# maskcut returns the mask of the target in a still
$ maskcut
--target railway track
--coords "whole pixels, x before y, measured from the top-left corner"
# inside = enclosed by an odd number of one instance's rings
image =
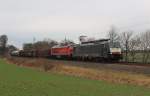
[[[145,64],[136,62],[125,62],[119,61],[121,62],[115,62],[115,64],[119,64],[132,66],[141,66],[150,67],[150,64],[149,63]]]
[[[80,62],[84,63],[83,62],[87,63],[91,63],[104,64],[114,64],[123,65],[136,66],[141,66],[150,67],[150,63],[145,64],[137,62],[126,62],[122,61],[116,62],[112,62],[108,61],[110,62],[106,61],[88,61],[74,60],[68,60],[69,61]],[[66,61],[68,61],[64,59],[61,59],[62,62],[63,60]],[[59,59],[55,59],[53,60],[57,60]]]

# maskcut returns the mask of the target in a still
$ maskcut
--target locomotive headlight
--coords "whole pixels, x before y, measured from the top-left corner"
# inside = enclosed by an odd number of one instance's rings
[[[121,54],[121,48],[110,48],[110,53],[113,54]]]

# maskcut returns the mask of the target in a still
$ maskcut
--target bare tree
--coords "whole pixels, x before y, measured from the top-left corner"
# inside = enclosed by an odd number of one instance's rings
[[[130,40],[129,45],[129,50],[132,58],[132,62],[136,61],[135,60],[135,56],[137,52],[139,49],[141,43],[140,38],[140,37],[136,35],[137,36],[135,36]]]
[[[23,45],[23,50],[32,50],[33,48],[33,44],[31,43],[26,43],[24,44]]]
[[[147,63],[148,57],[149,59],[150,49],[150,29],[149,31],[145,31],[147,32],[141,34],[141,50],[143,50],[142,55],[143,53],[142,58],[143,63]]]
[[[43,41],[39,41],[32,43],[25,43],[23,46],[23,50],[48,50],[52,47],[58,44],[58,42],[50,39],[44,39]]]
[[[54,46],[58,44],[59,43],[53,40],[49,40],[51,39],[47,40],[49,39],[41,41],[39,41],[34,43],[34,49],[41,50],[47,50]]]
[[[109,30],[107,36],[110,40],[110,43],[113,44],[115,42],[119,42],[120,38],[119,40],[119,35],[116,31],[116,29],[113,25],[110,30],[110,32]]]
[[[128,55],[129,49],[129,44],[133,34],[133,32],[129,31],[127,32],[122,32],[120,35],[120,39],[122,46],[125,51],[125,60],[127,63],[128,59]]]
[[[71,40],[67,39],[65,39],[61,41],[60,44],[61,45],[63,46],[68,45],[74,45],[75,43]]]
[[[15,51],[19,49],[15,46],[13,45],[8,45],[8,48],[9,52]]]
[[[47,38],[42,41],[47,42],[50,48],[56,45],[58,45],[58,42],[54,40]]]

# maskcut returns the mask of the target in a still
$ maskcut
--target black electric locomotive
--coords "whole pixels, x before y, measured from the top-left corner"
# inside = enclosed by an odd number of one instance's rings
[[[77,45],[74,47],[73,56],[75,58],[86,59],[90,59],[105,60],[120,60],[122,58],[121,47],[120,48],[120,43],[118,42],[111,43],[109,39],[100,39],[102,40],[98,40],[86,42],[82,42],[82,43]]]

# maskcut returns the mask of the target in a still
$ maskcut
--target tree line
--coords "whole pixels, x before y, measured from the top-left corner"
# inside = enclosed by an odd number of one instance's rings
[[[33,43],[27,43],[23,44],[23,50],[49,50],[49,48],[51,48],[56,45],[61,45],[62,46],[67,45],[71,45],[76,44],[72,41],[74,40],[65,39],[59,42],[51,39],[43,39],[45,40],[35,42]]]
[[[148,30],[144,32],[138,33],[140,34],[135,34],[133,31],[117,32],[117,29],[114,27],[112,27],[110,31],[109,30],[107,36],[110,40],[110,43],[119,42],[120,42],[122,50],[123,50],[124,59],[123,60],[127,62],[129,61],[136,62],[138,60],[140,60],[140,62],[146,63],[150,62],[149,60],[150,56],[150,30]],[[51,39],[44,39],[44,40],[31,43],[27,43],[23,44],[23,50],[47,50],[52,47],[56,45],[65,45],[72,44],[70,45],[76,44],[72,41],[74,40],[65,39],[59,42]],[[8,39],[7,35],[0,35],[0,55],[6,55],[4,54],[11,52],[9,51],[17,50],[17,48],[16,47],[12,45],[8,45]]]
[[[0,35],[0,56],[4,56],[8,55],[10,51],[13,51],[18,49],[13,45],[8,44],[8,36],[6,35]]]
[[[108,37],[109,39],[110,37],[110,42],[120,42],[122,50],[123,50],[124,60],[124,61],[129,62],[129,61],[134,62],[138,61],[136,60],[141,60],[138,62],[148,63],[150,59],[150,30],[148,30],[144,32],[138,33],[140,34],[134,34],[136,33],[132,31],[118,32],[117,31],[115,27],[112,27],[110,31],[109,31],[107,35]]]

